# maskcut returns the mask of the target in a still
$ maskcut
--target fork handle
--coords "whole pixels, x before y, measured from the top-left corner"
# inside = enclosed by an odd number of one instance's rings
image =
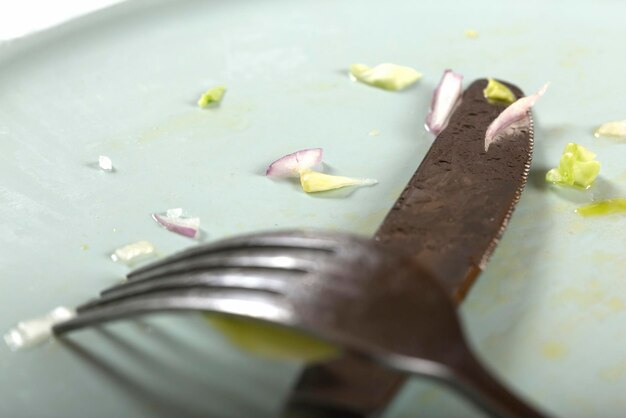
[[[493,417],[512,418],[548,418],[548,415],[538,411],[527,403],[523,401],[492,376],[468,349],[459,364],[452,367],[453,377],[444,382]]]

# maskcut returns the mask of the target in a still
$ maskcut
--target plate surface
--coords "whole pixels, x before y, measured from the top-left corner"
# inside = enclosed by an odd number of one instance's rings
[[[585,220],[574,213],[575,207],[596,198],[626,196],[625,142],[592,138],[592,128],[603,122],[625,118],[622,86],[626,67],[623,52],[625,4],[615,1],[506,3],[482,0],[470,2],[356,1],[135,1],[125,3],[21,40],[0,45],[0,269],[0,330],[7,330],[19,320],[46,312],[58,305],[73,306],[121,279],[128,270],[107,258],[114,248],[143,238],[153,242],[162,254],[170,254],[195,243],[158,228],[148,215],[178,206],[201,218],[206,241],[248,231],[289,227],[332,228],[371,236],[417,166],[431,140],[422,127],[433,87],[446,67],[463,73],[468,81],[488,75],[508,80],[530,93],[549,80],[553,85],[536,108],[536,149],[530,181],[500,246],[461,310],[471,342],[483,360],[514,388],[559,417],[622,416],[626,406],[622,391],[626,381],[626,303],[624,215]],[[34,350],[15,353],[0,345],[0,417],[234,417],[275,415],[302,364],[254,357],[235,349],[196,315],[158,315],[78,333],[64,343],[52,342]],[[270,181],[261,175],[266,164],[290,151],[323,146],[328,169],[333,173],[379,179],[377,187],[307,196],[293,183]],[[542,181],[546,170],[557,163],[564,145],[573,140],[594,150],[604,167],[594,188],[584,192],[554,188]],[[472,416],[468,406],[432,384],[414,378],[390,408],[386,417],[435,417]],[[426,75],[416,86],[402,93],[391,93],[348,81],[345,68],[352,63],[394,62],[415,67]],[[194,102],[203,90],[221,83],[229,88],[220,108],[200,111]],[[93,166],[99,155],[110,155],[118,171],[106,174]],[[478,38],[465,37],[466,29],[478,30]]]

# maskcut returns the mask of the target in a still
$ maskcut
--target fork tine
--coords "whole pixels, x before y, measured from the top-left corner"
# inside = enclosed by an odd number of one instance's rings
[[[53,327],[54,334],[59,335],[72,331],[112,321],[156,312],[177,311],[201,311],[227,314],[270,321],[287,325],[292,321],[292,311],[286,300],[279,294],[259,290],[243,289],[196,289],[192,291],[170,291],[154,294],[134,297],[100,307],[95,307],[86,312],[82,312],[70,320],[58,324]]]
[[[303,273],[284,271],[274,271],[270,274],[252,270],[241,269],[230,271],[211,271],[193,275],[173,276],[166,276],[148,280],[131,281],[123,283],[107,290],[101,297],[88,302],[76,308],[77,312],[83,312],[98,306],[105,305],[140,295],[145,295],[166,290],[179,290],[195,288],[211,288],[256,289],[280,293],[285,291],[286,287],[294,277]]]
[[[132,277],[129,277],[129,281],[148,280],[158,277],[176,275],[187,273],[217,269],[230,268],[251,268],[283,270],[306,272],[314,270],[317,263],[315,259],[319,258],[318,254],[308,250],[300,250],[299,254],[290,255],[284,251],[280,252],[266,249],[262,250],[246,249],[230,254],[222,251],[215,253],[203,254],[199,256],[164,260],[155,266],[150,266],[150,269],[135,273]],[[263,251],[272,252],[271,254],[263,254]],[[319,250],[311,250],[315,252]]]
[[[211,255],[232,251],[236,251],[244,249],[266,249],[270,248],[281,249],[291,249],[296,248],[324,252],[332,252],[336,248],[337,243],[336,239],[324,237],[323,234],[315,234],[311,232],[306,233],[302,231],[290,231],[277,233],[248,235],[220,241],[213,244],[194,247],[188,249],[180,253],[168,257],[164,259],[139,268],[131,272],[126,276],[130,281],[145,276],[150,272],[157,270],[164,266],[177,262],[182,262],[191,260],[198,257],[205,257]]]

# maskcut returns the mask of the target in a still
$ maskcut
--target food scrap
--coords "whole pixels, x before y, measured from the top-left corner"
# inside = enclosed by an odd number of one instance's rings
[[[362,179],[339,176],[330,175],[310,170],[305,170],[300,173],[300,180],[303,190],[308,193],[318,192],[341,188],[349,186],[370,186],[379,183],[375,180],[371,179]]]
[[[519,99],[502,111],[494,121],[488,126],[485,137],[485,151],[488,151],[491,144],[497,141],[498,135],[516,122],[523,120],[527,116],[530,109],[546,91],[550,83],[546,83],[534,94]]]
[[[115,262],[120,262],[128,265],[132,265],[140,260],[151,257],[155,255],[155,248],[153,244],[147,241],[139,241],[116,249],[112,255],[111,253],[111,259]]]
[[[622,139],[626,139],[626,120],[619,121],[615,121],[606,123],[600,126],[595,130],[594,135],[597,138],[601,136],[612,137]]]
[[[595,160],[596,154],[580,145],[573,143],[567,143],[560,160],[559,167],[549,170],[546,175],[546,181],[557,184],[573,186],[584,189],[590,187],[598,175],[600,170],[600,163]]]
[[[219,86],[211,88],[204,93],[202,95],[197,102],[198,106],[202,108],[206,108],[210,105],[219,103],[222,99],[225,93],[226,89],[224,86]]]
[[[318,361],[334,357],[342,353],[339,348],[326,342],[293,330],[262,322],[237,317],[221,316],[206,314],[204,318],[216,328],[233,344],[244,350],[269,358],[283,359],[290,358],[306,361]]]
[[[98,164],[101,170],[105,171],[109,171],[109,172],[113,170],[113,166],[112,161],[108,156],[100,155],[98,159]]]
[[[193,217],[183,217],[183,209],[177,208],[175,209],[170,209],[164,214],[153,213],[151,216],[158,224],[170,231],[187,237],[194,238],[194,239],[198,237],[200,228],[200,222],[199,218]]]
[[[592,216],[596,216],[612,214],[626,212],[626,199],[622,198],[614,198],[610,199],[602,200],[586,205],[580,207],[575,211],[580,215],[585,217]]]
[[[301,171],[319,166],[322,162],[323,150],[322,148],[313,148],[300,150],[282,157],[270,164],[266,171],[266,176],[279,177],[298,177]]]
[[[76,315],[74,311],[65,307],[58,307],[53,310],[44,316],[23,321],[20,322],[4,336],[4,340],[7,345],[13,351],[34,346],[44,342],[52,336],[52,327],[57,324],[73,318]]]
[[[517,99],[513,92],[504,84],[494,79],[488,78],[488,83],[483,92],[484,96],[489,102],[493,104],[495,103],[510,104],[514,103]]]
[[[321,165],[323,150],[320,148],[311,148],[298,151],[287,155],[273,162],[266,170],[266,176],[271,177],[300,177],[300,182],[304,191],[308,193],[325,191],[350,186],[363,186],[376,184],[377,180],[367,179],[359,179],[325,174],[311,169]]]
[[[350,74],[352,78],[366,84],[388,90],[397,91],[405,89],[416,82],[422,77],[421,73],[410,67],[387,63],[383,63],[372,68],[363,64],[353,64],[350,69]]]
[[[451,69],[445,70],[441,79],[432,96],[430,110],[427,116],[425,124],[426,130],[436,135],[445,129],[449,119],[460,99],[462,94],[462,82],[463,78],[462,74],[454,73]]]

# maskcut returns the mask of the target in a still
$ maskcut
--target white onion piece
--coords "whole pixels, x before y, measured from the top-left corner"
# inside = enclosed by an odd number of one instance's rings
[[[597,128],[595,132],[594,131],[594,136],[597,138],[601,136],[616,137],[614,138],[626,139],[626,120],[615,121],[606,123]]]
[[[364,64],[355,64],[351,65],[349,76],[353,81],[357,80],[369,85],[392,91],[400,91],[412,85],[422,77],[421,73],[410,67],[398,65],[390,63],[383,63],[371,68]]]
[[[112,161],[108,156],[100,155],[98,161],[100,169],[104,170],[105,171],[111,171],[113,170],[113,166]]]
[[[153,244],[147,241],[139,241],[119,248],[115,250],[111,257],[114,262],[120,262],[131,265],[140,260],[154,255],[155,251],[155,248]]]
[[[172,232],[191,238],[197,238],[199,233],[200,226],[200,222],[199,218],[186,218],[182,217],[182,211],[179,209],[172,209],[167,211],[167,215],[161,215],[156,213],[152,214],[152,218],[163,227]]]
[[[52,327],[57,324],[73,318],[76,315],[74,311],[65,307],[58,307],[53,310],[44,316],[19,322],[17,326],[4,335],[5,342],[12,351],[18,350],[24,348],[31,347],[44,342],[52,336]]]
[[[173,209],[168,209],[166,212],[166,216],[170,217],[179,218],[183,216],[184,212],[182,208],[171,208]]]
[[[301,171],[313,168],[321,164],[323,152],[323,148],[312,148],[298,151],[287,155],[277,160],[270,164],[266,171],[266,176],[279,177],[298,177]]]
[[[445,128],[454,109],[458,103],[462,93],[462,82],[463,78],[462,74],[454,73],[451,69],[445,70],[441,79],[433,94],[430,110],[426,119],[425,128],[437,136]]]
[[[550,83],[546,83],[535,93],[529,96],[523,97],[519,99],[502,111],[490,125],[488,126],[485,137],[485,151],[487,151],[492,143],[496,142],[498,135],[513,124],[523,119],[527,116],[529,110],[546,91]]]

